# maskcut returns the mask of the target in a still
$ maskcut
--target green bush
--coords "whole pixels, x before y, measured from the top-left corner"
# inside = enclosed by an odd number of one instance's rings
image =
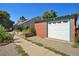
[[[31,32],[35,34],[36,34],[35,28],[34,27],[30,27]]]
[[[30,28],[28,25],[25,29],[26,30]]]
[[[9,40],[13,40],[13,36],[11,34],[7,33],[0,33],[0,42],[9,41]]]
[[[1,33],[5,32],[5,28],[1,25],[0,26],[0,33]]]
[[[27,27],[22,30],[24,32],[28,31],[30,28],[28,25]]]
[[[13,40],[13,35],[12,35],[9,33],[5,32],[5,28],[1,26],[0,27],[0,42],[9,41],[9,40]]]

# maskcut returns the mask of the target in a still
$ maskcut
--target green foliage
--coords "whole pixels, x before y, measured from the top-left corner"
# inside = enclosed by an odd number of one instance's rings
[[[79,48],[79,42],[74,42],[74,45],[73,43],[72,47],[77,48]]]
[[[9,40],[13,40],[13,36],[9,33],[5,32],[5,31],[4,27],[0,26],[0,42],[8,41]]]
[[[28,26],[21,31],[25,32],[29,30],[27,29],[30,29],[30,27]]]
[[[31,32],[35,34],[36,34],[35,28],[34,27],[30,27]]]
[[[52,10],[50,12],[51,17],[57,17],[56,11]]]
[[[26,30],[30,28],[28,25],[25,29],[26,29]]]
[[[12,35],[9,33],[5,33],[5,40],[13,40],[13,35]]]
[[[13,36],[9,33],[0,33],[0,42],[9,41],[9,40],[13,40]]]
[[[49,18],[51,16],[49,12],[45,12],[43,15],[43,18]]]
[[[1,25],[0,26],[0,33],[5,32],[5,28]]]
[[[16,45],[16,47],[18,51],[18,53],[19,53],[23,56],[29,56],[28,53],[26,53],[20,45]]]
[[[45,19],[57,17],[57,15],[55,11],[53,10],[45,12],[44,13],[42,17]]]
[[[9,28],[12,27],[14,22],[10,20],[10,14],[6,11],[4,11],[0,10],[0,24],[2,24],[5,28]]]
[[[77,48],[79,48],[79,39],[77,31],[75,34],[75,41],[72,46],[72,47]]]
[[[22,32],[22,30],[18,29],[14,29],[14,31],[18,32]]]

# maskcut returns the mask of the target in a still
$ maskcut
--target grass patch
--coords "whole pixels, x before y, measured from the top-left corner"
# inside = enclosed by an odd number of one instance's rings
[[[69,55],[59,51],[53,48],[47,47],[46,48],[43,44],[35,42],[34,42],[31,40],[26,40],[31,42],[32,42],[32,43],[37,45],[40,46],[41,46],[49,50],[54,52],[63,56],[69,56]]]
[[[22,32],[22,31],[18,29],[14,29],[14,31],[18,32]]]
[[[72,47],[77,48],[79,48],[79,43],[75,42],[72,46]]]
[[[16,49],[19,51],[17,52],[23,56],[29,56],[28,53],[26,53],[20,45],[16,45]]]
[[[31,42],[39,46],[43,46],[43,44],[35,42]]]

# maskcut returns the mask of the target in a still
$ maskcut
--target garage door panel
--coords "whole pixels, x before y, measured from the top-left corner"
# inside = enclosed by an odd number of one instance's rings
[[[65,23],[61,22],[61,23],[52,24],[54,23],[48,24],[48,37],[53,38],[64,40],[69,41],[70,37],[69,26],[70,22],[67,22]]]

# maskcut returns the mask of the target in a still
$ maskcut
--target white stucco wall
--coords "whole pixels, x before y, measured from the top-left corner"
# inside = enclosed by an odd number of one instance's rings
[[[69,21],[65,23],[62,23],[64,22],[53,24],[54,23],[49,24],[48,22],[48,37],[50,38],[54,38],[63,40],[70,41],[70,21]]]

